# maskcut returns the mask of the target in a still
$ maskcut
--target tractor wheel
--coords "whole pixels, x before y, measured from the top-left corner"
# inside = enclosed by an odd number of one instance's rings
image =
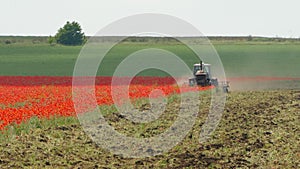
[[[215,86],[217,88],[219,86],[218,81],[218,79],[211,79],[211,85]]]
[[[194,86],[196,82],[195,83],[195,79],[189,79],[189,86]]]
[[[223,91],[224,93],[228,93],[229,91],[227,86],[223,86]]]

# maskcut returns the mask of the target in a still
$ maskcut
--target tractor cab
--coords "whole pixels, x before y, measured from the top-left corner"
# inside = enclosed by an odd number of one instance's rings
[[[211,65],[209,64],[203,63],[201,60],[200,63],[197,63],[193,65],[193,77],[191,78],[189,78],[189,85],[192,86],[196,85],[204,87],[205,86],[215,86],[218,90],[219,84],[218,79],[213,77],[212,78],[211,69]],[[229,84],[229,82],[227,81],[221,81],[221,87],[222,87],[224,92],[228,92]]]
[[[212,65],[204,63],[200,64],[202,63],[196,63],[198,64],[194,64],[193,71],[194,76],[197,74],[203,73],[207,74],[208,78],[211,79],[211,75],[210,66]]]
[[[197,63],[193,65],[193,75],[194,77],[189,79],[189,82],[190,86],[196,85],[203,86],[209,86],[211,85],[218,86],[218,81],[217,79],[212,77],[211,72],[211,65],[209,64],[203,63],[202,61],[199,63]]]
[[[211,85],[211,80],[210,64],[206,64],[202,62],[196,64],[194,64],[193,69],[193,73],[194,77],[189,80],[190,85],[194,85],[196,84],[202,86],[207,86]]]

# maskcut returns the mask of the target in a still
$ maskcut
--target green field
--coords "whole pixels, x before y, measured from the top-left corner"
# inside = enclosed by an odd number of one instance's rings
[[[297,65],[300,63],[300,43],[287,43],[271,42],[267,43],[257,42],[245,43],[247,42],[235,43],[218,40],[220,41],[213,40],[214,46],[218,53],[222,61],[227,77],[256,76],[300,77],[300,66]],[[5,76],[9,75],[14,76],[18,75],[25,76],[71,76],[73,73],[74,65],[82,47],[80,46],[63,46],[59,45],[51,46],[42,39],[35,38],[26,37],[15,40],[15,43],[5,44],[3,39],[0,48],[0,75]],[[190,50],[186,46],[175,43],[168,43],[161,41],[149,44],[140,42],[135,43],[131,42],[121,44],[113,48],[105,58],[100,67],[101,71],[97,75],[111,75],[116,66],[128,55],[133,52],[143,49],[150,48],[158,48],[167,50],[179,56],[191,67],[193,63],[197,62],[196,58]],[[149,75],[154,73],[152,70],[144,74]],[[158,75],[164,75],[161,71]]]
[[[265,76],[288,77],[300,77],[300,69],[299,65],[300,61],[300,45],[295,45],[291,44],[287,45],[277,44],[271,44],[265,45],[259,44],[261,45],[216,45],[216,48],[219,54],[224,65],[227,76]]]

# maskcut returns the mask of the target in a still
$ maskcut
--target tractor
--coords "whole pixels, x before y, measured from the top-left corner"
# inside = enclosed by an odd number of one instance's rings
[[[210,64],[203,63],[201,60],[200,63],[194,64],[193,69],[193,77],[189,79],[189,85],[192,86],[197,85],[202,87],[209,86],[215,86],[215,87],[218,91],[219,87],[219,83],[217,78],[212,77],[211,73]],[[228,93],[229,83],[228,81],[222,81],[220,86],[224,92]]]

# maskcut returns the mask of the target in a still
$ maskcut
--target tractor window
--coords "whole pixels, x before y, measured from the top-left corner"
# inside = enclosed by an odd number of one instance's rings
[[[208,73],[209,74],[210,74],[209,70],[210,72],[209,67],[205,66],[204,69],[204,71]]]
[[[194,75],[199,69],[200,71],[200,66],[194,66]]]
[[[208,75],[209,78],[211,78],[210,66],[204,66],[204,70]]]

